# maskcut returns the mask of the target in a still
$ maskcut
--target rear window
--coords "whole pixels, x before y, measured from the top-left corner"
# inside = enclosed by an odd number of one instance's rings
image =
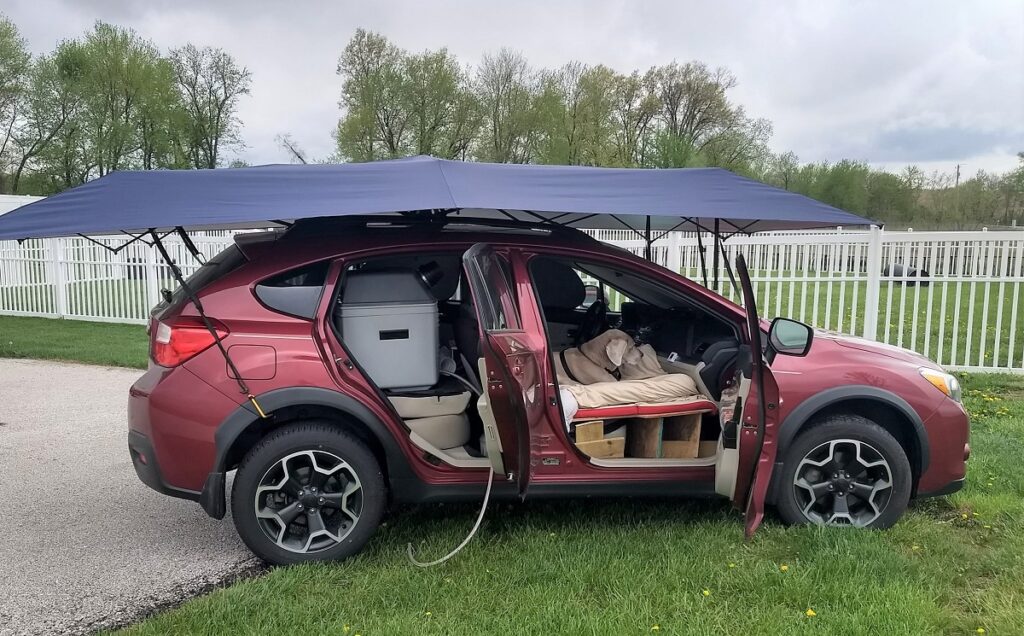
[[[193,292],[197,293],[213,282],[241,266],[247,259],[239,248],[235,245],[231,245],[210,259],[191,275],[185,278],[188,286]],[[188,300],[184,287],[178,286],[171,295],[170,304],[166,300],[159,303],[153,310],[153,314],[157,315],[169,309],[176,309]],[[162,278],[174,280],[169,269]]]
[[[301,318],[312,319],[315,315],[326,278],[329,262],[323,261],[291,270],[260,282],[255,289],[256,295],[263,304],[276,311]]]

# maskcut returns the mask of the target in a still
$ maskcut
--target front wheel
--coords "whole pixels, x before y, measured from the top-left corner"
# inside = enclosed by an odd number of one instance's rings
[[[912,473],[905,451],[891,434],[872,421],[858,415],[837,415],[799,435],[785,453],[782,472],[779,476],[777,507],[781,517],[787,524],[807,524],[877,528],[889,528],[901,517],[908,504],[912,486]]]
[[[340,560],[357,553],[377,528],[385,508],[386,498],[383,476],[378,462],[364,443],[328,422],[312,421],[287,426],[271,434],[250,450],[237,471],[232,492],[232,514],[237,531],[247,546],[258,556],[271,564],[282,565],[311,561]]]

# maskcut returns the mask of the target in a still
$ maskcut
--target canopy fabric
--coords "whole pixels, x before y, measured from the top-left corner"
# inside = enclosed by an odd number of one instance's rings
[[[670,169],[638,169],[479,163],[445,160],[425,156],[403,159],[332,165],[277,165],[231,169],[116,172],[0,216],[0,240],[167,230],[180,226],[187,230],[266,227],[276,221],[368,214],[392,214],[426,210],[445,210],[459,218],[511,218],[534,222],[545,220],[583,229],[625,229],[680,230],[709,229],[717,218],[724,233],[871,224],[871,221],[798,194],[787,191],[716,168]]]

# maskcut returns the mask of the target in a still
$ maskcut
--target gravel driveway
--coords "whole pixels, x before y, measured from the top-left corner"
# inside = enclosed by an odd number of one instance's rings
[[[176,604],[197,593],[258,568],[258,564],[236,536],[229,518],[219,522],[208,517],[195,503],[160,495],[142,484],[135,475],[126,447],[126,405],[128,388],[141,372],[134,370],[49,362],[0,359],[0,501],[4,510],[0,522],[0,634],[84,633],[132,622],[161,607]]]

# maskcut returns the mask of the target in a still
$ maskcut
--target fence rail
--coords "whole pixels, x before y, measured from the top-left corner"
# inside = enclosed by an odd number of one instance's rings
[[[691,234],[670,233],[653,244],[652,260],[713,288],[735,302],[741,301],[731,283],[730,265],[741,252],[746,260],[762,316],[789,316],[816,326],[912,349],[951,369],[1024,372],[1024,293],[1024,232],[885,232],[874,227],[871,231],[783,232],[730,238],[716,260],[714,245]],[[170,272],[149,247],[137,242],[114,254],[85,238],[0,242],[0,314],[132,323],[144,323],[150,308],[158,302],[161,288],[174,288]],[[627,230],[593,231],[597,238],[643,255],[644,242]],[[197,233],[193,239],[202,253],[212,255],[233,243],[230,232]],[[187,276],[198,267],[180,241],[170,236],[164,242]],[[123,236],[98,239],[112,247],[125,243]],[[702,258],[708,269],[708,281],[700,279]]]

